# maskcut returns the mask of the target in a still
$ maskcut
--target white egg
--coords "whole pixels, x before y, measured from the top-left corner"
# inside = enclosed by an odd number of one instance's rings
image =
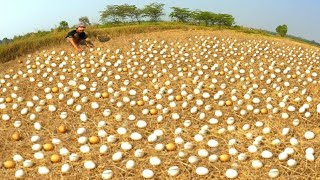
[[[107,132],[106,131],[102,129],[103,130],[99,130],[98,132],[98,136],[103,138],[104,137],[108,136],[107,135]]]
[[[41,152],[36,152],[35,154],[34,152],[34,157],[39,160],[42,159],[44,159],[44,154]]]
[[[288,156],[289,155],[285,152],[281,152],[278,156],[278,159],[281,161],[287,160]]]
[[[164,134],[163,130],[159,129],[156,129],[154,132],[154,134],[158,136],[162,136]]]
[[[136,151],[135,149],[134,156],[140,158],[144,156],[145,154],[145,152],[141,149],[137,149]]]
[[[240,153],[238,156],[238,160],[241,161],[245,161],[247,159],[247,155],[244,153]]]
[[[50,110],[48,111],[55,112],[57,110],[55,106],[53,105],[49,105],[48,109]]]
[[[69,155],[70,151],[69,153],[69,150],[64,147],[62,147],[62,149],[61,147],[59,151],[60,155],[64,156]]]
[[[80,115],[80,120],[84,122],[86,122],[88,119],[87,115],[83,113]]]
[[[262,157],[268,159],[272,158],[273,156],[272,152],[268,151],[269,150],[264,150],[261,154]]]
[[[84,162],[84,167],[87,169],[91,170],[96,168],[96,164],[92,161],[90,160],[88,160]]]
[[[130,137],[132,140],[136,140],[137,141],[142,139],[142,135],[139,133],[135,132],[131,134]]]
[[[259,160],[253,160],[251,164],[254,169],[258,169],[262,167],[263,165],[263,163]]]
[[[107,145],[103,145],[101,146],[100,147],[99,151],[100,153],[104,153],[108,152],[108,148],[109,149]]]
[[[24,177],[25,173],[22,169],[18,169],[15,173],[15,177],[17,178],[21,178]]]
[[[137,126],[140,128],[145,128],[147,125],[146,121],[142,120],[140,120],[137,122]]]
[[[107,138],[107,140],[109,143],[113,143],[117,141],[117,137],[113,135],[109,135]]]
[[[286,148],[285,148],[284,152],[285,152],[289,155],[294,154],[295,150],[293,148],[289,147],[288,147]]]
[[[132,149],[132,144],[131,144],[128,142],[123,142],[121,143],[121,147],[124,151],[128,151]]]
[[[129,93],[131,96],[134,96],[138,93],[134,90],[130,90]]]
[[[68,117],[67,112],[61,112],[60,117],[62,119],[66,119]]]
[[[135,115],[129,115],[128,118],[128,120],[133,121],[136,119]]]
[[[17,154],[13,156],[13,160],[16,162],[22,162],[24,159],[21,155]]]
[[[248,151],[251,153],[253,153],[257,152],[257,147],[255,145],[251,145],[248,147]]]
[[[42,175],[48,174],[50,171],[47,167],[43,166],[40,166],[38,169],[38,173]]]
[[[63,166],[62,164],[61,171],[63,173],[67,173],[71,170],[71,166],[68,164],[64,164]]]
[[[210,94],[206,92],[204,93],[203,93],[202,97],[206,99],[210,98]]]
[[[212,162],[216,162],[218,160],[218,156],[214,154],[213,154],[209,156],[209,161]]]
[[[305,156],[308,161],[315,161],[315,158],[313,154],[306,154]]]
[[[149,163],[154,166],[157,166],[161,164],[161,160],[157,157],[152,157],[149,159]]]
[[[232,179],[237,178],[238,174],[238,172],[236,170],[232,169],[228,169],[225,174],[226,177],[230,179]]]
[[[294,138],[290,138],[290,144],[294,146],[298,145],[299,143],[297,139],[293,137]]]
[[[155,149],[156,151],[160,151],[164,150],[165,147],[164,144],[156,144]]]
[[[26,160],[23,162],[23,166],[27,168],[32,167],[33,166],[33,162],[30,160]]]
[[[202,135],[198,134],[194,136],[194,140],[198,142],[199,142],[203,141],[204,137]]]
[[[61,140],[57,138],[53,138],[52,141],[53,144],[57,145],[61,143]]]
[[[99,104],[96,102],[92,102],[91,105],[92,109],[98,109],[99,108]]]
[[[117,129],[118,134],[123,135],[127,133],[127,132],[126,128],[121,127]]]
[[[274,139],[271,143],[271,144],[277,146],[275,145],[280,145],[281,143],[282,142],[278,139]]]
[[[298,119],[294,119],[292,123],[294,126],[298,126],[300,124],[300,120]]]
[[[123,153],[121,152],[117,152],[112,155],[112,160],[114,161],[118,161],[122,160],[123,156]]]
[[[184,139],[181,137],[176,137],[175,139],[175,143],[178,144],[183,144],[184,143]]]
[[[80,147],[80,151],[83,153],[89,153],[90,151],[90,147],[87,145],[83,145]]]
[[[126,163],[126,169],[133,169],[135,166],[135,161],[132,160],[128,160]]]
[[[70,153],[69,160],[74,162],[79,160],[80,158],[76,153],[72,153],[71,155]]]
[[[262,131],[263,133],[264,134],[269,134],[271,132],[271,128],[267,127],[265,127],[265,129],[264,127]]]
[[[268,176],[271,178],[277,178],[279,176],[280,172],[278,169],[272,169],[268,172]]]
[[[290,159],[287,161],[287,165],[290,167],[295,167],[297,165],[297,161],[293,159]]]
[[[314,154],[314,149],[309,147],[310,148],[308,148],[305,150],[306,154]]]
[[[15,121],[13,125],[15,126],[13,127],[17,127],[15,128],[21,127],[22,124],[21,121]]]
[[[150,134],[148,137],[148,142],[153,142],[157,141],[157,137],[158,139],[157,135],[153,134]]]
[[[109,170],[104,170],[101,175],[102,179],[111,179],[113,176],[113,171],[108,169]]]
[[[246,131],[250,129],[250,125],[248,124],[245,124],[245,126],[244,124],[242,128],[245,132]]]
[[[196,169],[196,173],[201,176],[207,175],[209,172],[209,170],[205,167],[197,167]]]
[[[173,113],[172,115],[172,119],[177,120],[181,119],[180,118],[180,115],[176,113]]]
[[[283,134],[281,135],[286,135],[290,132],[290,128],[283,128],[281,133]]]
[[[28,108],[24,108],[21,110],[21,114],[24,115],[28,114]]]
[[[189,157],[188,160],[189,163],[194,164],[198,162],[199,160],[200,159],[196,156],[193,155]]]
[[[5,121],[10,120],[10,116],[7,114],[3,114],[2,117],[3,120]]]
[[[215,112],[215,116],[220,117],[224,114],[219,110],[218,110],[216,111]]]
[[[230,155],[234,155],[238,154],[238,151],[234,148],[230,148],[228,152],[229,152]]]
[[[86,144],[88,142],[88,138],[84,136],[82,136],[78,138],[78,143],[81,144]]]
[[[86,90],[86,86],[84,84],[80,84],[82,85],[79,85],[79,89],[82,90]]]
[[[153,177],[154,176],[154,172],[152,170],[148,169],[144,169],[142,173],[142,175],[143,177],[148,179]]]
[[[315,134],[311,131],[306,131],[304,135],[304,137],[308,140],[314,139],[315,138]]]
[[[169,176],[177,176],[180,172],[180,170],[178,166],[172,166],[167,170],[169,171],[167,171]]]
[[[209,153],[206,149],[202,149],[198,150],[198,155],[201,157],[206,157],[210,154]]]

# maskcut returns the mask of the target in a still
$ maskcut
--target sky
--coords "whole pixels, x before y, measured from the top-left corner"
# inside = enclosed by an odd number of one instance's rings
[[[320,0],[160,0],[69,0],[0,0],[1,9],[0,10],[0,39],[6,38],[13,38],[14,35],[21,35],[40,30],[49,30],[58,26],[59,22],[64,20],[68,22],[70,26],[77,24],[80,16],[87,16],[91,22],[99,23],[100,15],[100,11],[104,10],[107,5],[118,5],[127,3],[141,8],[145,5],[153,2],[164,3],[166,15],[162,18],[168,20],[168,16],[171,11],[170,7],[176,6],[177,7],[189,8],[191,10],[199,9],[205,11],[210,11],[216,13],[224,13],[233,15],[237,25],[272,31],[279,25],[286,24],[288,27],[288,34],[303,38],[320,42],[320,25],[318,17],[320,17]]]

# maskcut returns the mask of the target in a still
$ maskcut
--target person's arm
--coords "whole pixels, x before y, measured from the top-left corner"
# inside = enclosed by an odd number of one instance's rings
[[[94,47],[93,43],[91,41],[88,37],[88,33],[86,32],[84,32],[84,37],[86,45],[86,46],[90,48]]]
[[[76,50],[80,52],[84,50],[75,43],[74,38],[68,38],[69,40]]]

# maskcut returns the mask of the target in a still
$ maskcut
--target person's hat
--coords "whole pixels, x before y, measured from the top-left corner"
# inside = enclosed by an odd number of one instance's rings
[[[78,28],[85,28],[86,27],[84,23],[80,23],[78,26]]]

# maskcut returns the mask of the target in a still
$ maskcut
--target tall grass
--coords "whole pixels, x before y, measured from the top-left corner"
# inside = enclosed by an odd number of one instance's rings
[[[140,24],[134,24],[96,25],[88,28],[87,30],[93,40],[97,35],[107,34],[112,37],[115,37],[123,35],[142,33],[146,33],[156,31],[160,31],[174,29],[181,29],[188,30],[192,29],[201,30],[214,30],[229,29],[234,30],[240,32],[254,34],[259,34],[267,36],[275,36],[274,34],[267,31],[247,28],[238,26],[234,27],[206,26],[193,25],[189,24],[173,22],[144,22]],[[26,54],[34,52],[42,48],[47,48],[60,45],[66,42],[65,37],[68,31],[69,30],[57,32],[44,33],[40,32],[27,35],[29,36],[22,37],[8,44],[4,44],[0,45],[0,64],[17,58]],[[306,43],[305,41],[294,39],[296,41]]]

